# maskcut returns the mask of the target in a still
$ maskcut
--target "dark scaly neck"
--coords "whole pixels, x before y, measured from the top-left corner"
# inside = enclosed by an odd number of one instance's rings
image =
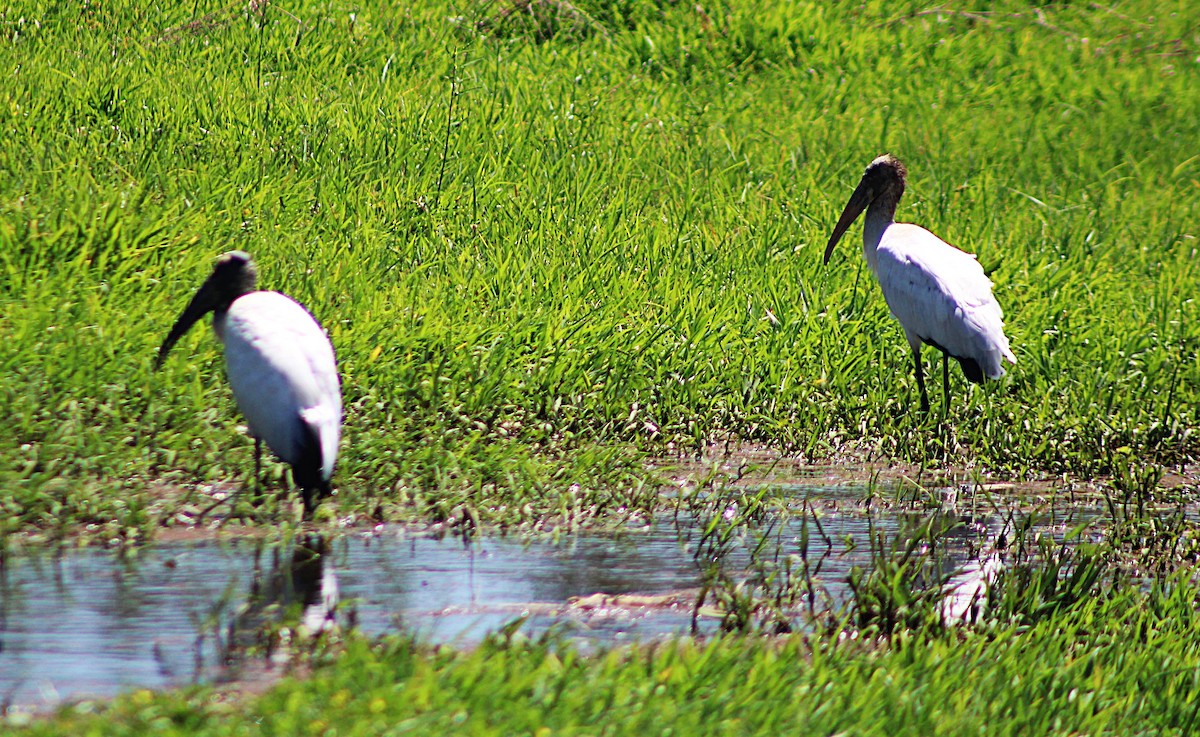
[[[868,206],[865,214],[863,231],[864,247],[864,254],[874,270],[875,252],[886,228],[893,223],[896,209],[904,190],[904,185],[900,178],[886,183]]]

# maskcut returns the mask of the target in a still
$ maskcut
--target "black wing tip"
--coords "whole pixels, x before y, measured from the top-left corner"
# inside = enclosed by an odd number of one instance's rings
[[[303,498],[306,518],[310,518],[320,500],[332,496],[333,490],[330,478],[324,477],[322,470],[324,463],[319,435],[314,427],[302,419],[299,419],[302,439],[296,462],[291,466],[294,483],[300,488]]]
[[[970,382],[976,384],[982,384],[985,378],[983,369],[981,365],[976,359],[953,356],[959,364],[965,377]]]

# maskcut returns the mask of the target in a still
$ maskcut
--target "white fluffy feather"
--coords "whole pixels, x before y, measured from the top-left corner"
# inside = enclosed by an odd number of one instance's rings
[[[322,457],[322,477],[331,478],[338,451],[342,410],[339,379],[333,349],[321,327],[305,308],[285,295],[276,292],[258,291],[243,295],[234,301],[222,318],[213,323],[218,336],[223,343],[229,381],[239,408],[245,417],[252,434],[262,439],[281,460],[293,465],[298,462],[303,446],[302,422],[312,428],[320,442]]]
[[[955,356],[974,359],[988,378],[997,379],[1006,374],[1001,361],[1017,362],[1003,331],[1002,311],[992,292],[992,284],[974,256],[951,246],[921,226],[905,223],[890,223],[881,232],[877,245],[867,242],[864,249],[892,314],[903,326],[910,345],[917,349],[922,342],[935,343]]]

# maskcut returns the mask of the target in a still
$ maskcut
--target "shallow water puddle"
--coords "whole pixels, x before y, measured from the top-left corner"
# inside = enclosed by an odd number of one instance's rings
[[[489,538],[467,544],[456,538],[434,539],[394,535],[346,536],[327,544],[324,556],[311,556],[304,547],[274,547],[248,539],[159,544],[139,551],[134,562],[122,562],[110,552],[88,549],[48,556],[12,558],[0,573],[0,699],[13,704],[39,705],[88,696],[110,696],[125,688],[170,686],[213,678],[229,647],[272,616],[268,607],[300,604],[309,629],[320,629],[334,601],[342,624],[350,617],[366,635],[411,631],[424,641],[468,645],[520,617],[528,617],[521,630],[534,636],[559,623],[568,635],[603,643],[687,631],[699,570],[679,544],[674,529],[665,525],[615,538],[577,537],[560,544]],[[569,600],[601,593],[655,595],[617,605],[610,599],[590,598],[569,606]]]
[[[431,538],[391,531],[285,545],[244,538],[161,543],[138,551],[133,561],[123,561],[110,552],[88,549],[12,558],[0,570],[0,702],[34,709],[87,697],[106,697],[134,687],[159,688],[237,676],[223,666],[245,647],[260,642],[264,626],[278,621],[289,606],[311,631],[333,622],[356,625],[364,634],[413,633],[422,641],[468,646],[522,617],[520,631],[534,638],[552,628],[586,648],[690,633],[695,620],[701,632],[716,632],[719,621],[708,608],[693,620],[693,608],[704,579],[704,530],[692,521],[666,518],[650,526],[613,535],[578,534],[557,543],[486,537],[466,544],[460,538]],[[809,545],[810,556],[821,561],[818,578],[828,602],[842,602],[849,594],[845,582],[851,567],[870,565],[869,522],[859,509],[844,511],[821,510],[822,543]],[[958,602],[947,598],[947,611],[958,612],[983,589],[969,574],[982,534],[977,527],[942,541],[954,564],[968,572]],[[724,569],[743,576],[752,564],[745,540],[722,551]],[[786,554],[794,554],[802,520],[794,519],[773,533]],[[874,519],[874,531],[903,537],[909,513]]]

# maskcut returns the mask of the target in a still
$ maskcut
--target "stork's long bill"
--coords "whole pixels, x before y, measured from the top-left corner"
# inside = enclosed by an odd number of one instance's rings
[[[159,349],[155,362],[155,369],[160,369],[170,350],[176,343],[192,326],[209,312],[215,310],[216,306],[213,292],[207,281],[197,292],[176,321]]]
[[[256,269],[248,254],[241,251],[233,251],[220,256],[212,273],[199,289],[176,321],[159,349],[155,362],[155,369],[160,368],[171,349],[192,326],[210,312],[223,312],[237,298],[254,290],[256,283]]]
[[[845,233],[857,218],[870,203],[873,198],[866,185],[865,177],[853,192],[831,234],[824,255],[824,263],[827,264],[835,247]]]
[[[891,210],[887,214],[889,222],[894,213],[895,207],[904,191],[907,172],[903,164],[895,157],[890,154],[885,154],[876,158],[866,169],[859,183],[851,195],[831,234],[824,255],[824,263],[827,264],[836,245],[844,234],[863,211],[875,203]]]

